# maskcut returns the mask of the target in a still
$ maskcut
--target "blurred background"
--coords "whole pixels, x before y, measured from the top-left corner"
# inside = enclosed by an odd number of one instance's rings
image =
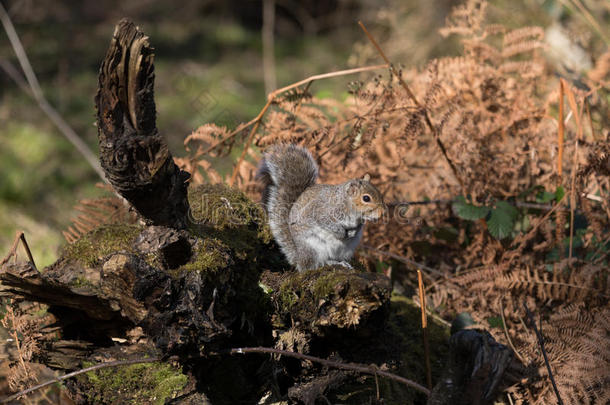
[[[234,127],[253,118],[266,102],[266,93],[312,75],[381,62],[356,23],[361,19],[383,45],[390,59],[407,67],[423,67],[432,57],[458,54],[458,44],[437,34],[451,8],[461,2],[448,0],[231,0],[184,0],[179,2],[155,0],[0,0],[21,41],[48,102],[96,154],[98,149],[93,106],[99,64],[104,56],[115,25],[123,16],[132,19],[149,36],[156,51],[156,96],[159,130],[167,139],[174,157],[184,155],[183,139],[197,127],[207,122]],[[69,226],[77,200],[102,194],[94,185],[101,180],[92,168],[39,107],[38,103],[6,73],[13,68],[20,72],[19,63],[5,30],[0,30],[0,209],[0,256],[8,251],[16,230],[24,230],[39,268],[52,263],[64,241],[61,231]],[[490,0],[489,18],[510,28],[531,25],[542,26],[546,31],[548,60],[559,71],[576,77],[591,68],[593,55],[601,55],[609,45],[610,2],[603,0]],[[316,82],[310,91],[318,97],[345,97],[351,76]]]

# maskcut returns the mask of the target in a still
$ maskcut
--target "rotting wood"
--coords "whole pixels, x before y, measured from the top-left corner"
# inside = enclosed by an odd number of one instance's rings
[[[95,99],[100,150],[100,160],[107,178],[115,189],[132,204],[142,216],[153,224],[182,228],[186,226],[188,212],[187,185],[188,173],[180,170],[175,164],[166,142],[156,129],[156,111],[154,99],[154,54],[147,37],[131,21],[123,20],[116,27],[110,47],[100,67],[98,91]]]

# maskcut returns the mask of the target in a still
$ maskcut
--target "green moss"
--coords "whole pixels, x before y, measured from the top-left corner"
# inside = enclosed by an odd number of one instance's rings
[[[145,262],[152,267],[157,268],[162,268],[163,266],[159,257],[157,253],[155,252],[150,252],[152,253],[147,253],[144,257]]]
[[[83,276],[79,276],[75,278],[74,278],[70,284],[71,287],[78,288],[97,288],[97,286],[92,283],[86,278]]]
[[[278,313],[286,313],[291,311],[296,304],[298,304],[303,293],[303,287],[304,275],[307,273],[296,273],[290,276],[286,281],[282,283],[279,289],[277,301],[280,307]],[[310,272],[317,272],[315,269]]]
[[[280,312],[281,313],[285,312],[289,312],[298,301],[299,296],[293,289],[287,288],[283,286],[280,290],[279,295],[279,302],[281,307]]]
[[[142,230],[141,226],[128,224],[111,224],[101,226],[85,235],[75,242],[66,246],[64,250],[64,257],[70,260],[74,260],[88,267],[92,267],[99,263],[100,259],[112,253],[123,250],[129,252],[133,251],[132,243]]]
[[[266,220],[266,216],[261,205],[253,202],[239,190],[231,188],[223,184],[217,184],[211,185],[207,184],[190,188],[188,197],[190,206],[190,212],[194,230],[207,229],[212,228],[219,232],[229,229],[240,230],[242,237],[234,232],[231,233],[236,244],[245,240],[251,245],[254,237],[265,243],[269,243],[272,239],[272,235]]]
[[[315,331],[323,333],[331,327],[346,328],[375,319],[379,320],[384,319],[390,296],[390,286],[386,279],[370,273],[363,273],[353,269],[348,269],[338,266],[325,266],[321,268],[300,273],[291,273],[287,274],[272,297],[278,316],[274,323],[278,326],[292,322],[300,322]],[[355,311],[348,310],[354,303],[359,309]],[[366,329],[362,327],[361,332]]]
[[[324,266],[317,269],[299,273],[295,273],[288,278],[280,287],[279,292],[279,300],[282,307],[279,312],[290,312],[295,304],[302,304],[305,300],[299,299],[306,295],[312,295],[312,299],[306,300],[315,305],[322,299],[328,299],[334,292],[336,286],[349,277],[351,273],[339,270],[329,266]]]
[[[313,282],[313,286],[312,290],[314,294],[314,300],[317,301],[326,297],[327,297],[333,293],[337,285],[342,281],[346,279],[346,273],[335,271],[324,267],[318,270],[318,276]]]
[[[192,259],[187,263],[175,270],[173,275],[178,275],[185,271],[188,272],[194,271],[214,273],[223,268],[225,268],[232,263],[230,252],[227,246],[219,240],[214,238],[208,238],[198,241]]]
[[[81,381],[85,380],[91,388],[85,392],[90,403],[125,404],[150,404],[163,405],[167,399],[174,398],[187,384],[189,378],[177,369],[166,363],[151,363],[100,369],[82,375]],[[94,364],[89,362],[83,362],[84,368]]]

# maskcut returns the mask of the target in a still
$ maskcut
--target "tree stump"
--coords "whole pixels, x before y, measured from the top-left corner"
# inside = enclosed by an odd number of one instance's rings
[[[425,379],[419,310],[410,300],[399,296],[391,297],[391,284],[384,275],[339,267],[328,267],[303,273],[292,272],[272,239],[262,208],[239,191],[223,185],[186,186],[189,175],[177,167],[155,123],[153,51],[146,36],[132,23],[124,19],[118,24],[100,70],[96,101],[101,164],[111,185],[139,214],[138,224],[103,224],[65,247],[58,261],[39,272],[31,263],[6,263],[0,272],[0,295],[45,304],[54,320],[53,325],[40,325],[35,339],[39,349],[33,359],[55,370],[72,371],[105,361],[158,357],[157,362],[94,371],[67,381],[66,387],[76,403],[186,403],[241,404],[272,403],[282,400],[308,404],[326,401],[358,404],[376,402],[378,394],[386,403],[426,403],[426,396],[404,385],[351,371],[333,369],[305,360],[261,354],[242,356],[229,356],[229,348],[252,346],[273,347],[339,361],[361,363],[394,372],[422,383]],[[448,329],[430,322],[433,375],[438,379],[447,347]]]

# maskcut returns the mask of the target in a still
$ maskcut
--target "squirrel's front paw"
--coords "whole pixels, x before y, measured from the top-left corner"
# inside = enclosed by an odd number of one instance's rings
[[[351,270],[353,270],[353,267],[346,261],[329,261],[328,264],[335,265],[339,265]]]

